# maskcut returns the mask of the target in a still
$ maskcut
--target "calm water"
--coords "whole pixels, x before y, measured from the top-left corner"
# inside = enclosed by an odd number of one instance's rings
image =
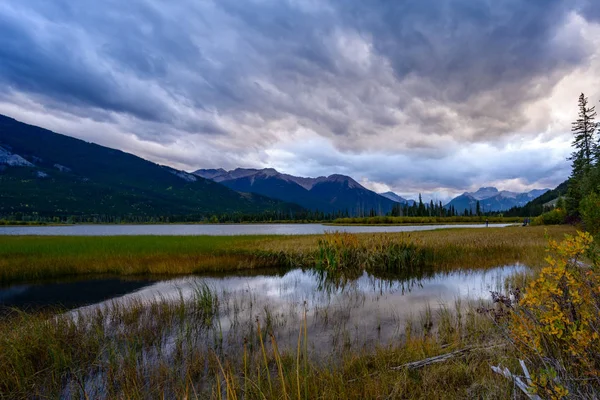
[[[89,225],[55,226],[11,227],[0,227],[0,235],[90,236],[150,235],[184,236],[189,235],[229,236],[236,235],[298,235],[321,234],[327,231],[341,231],[355,233],[395,232],[406,232],[453,228],[485,228],[485,224],[473,225],[429,225],[407,226],[329,226],[321,224],[240,224],[224,225],[220,224],[174,225]],[[511,224],[490,224],[490,227],[505,227]]]
[[[219,309],[217,326],[224,338],[223,347],[239,349],[245,336],[254,329],[256,318],[271,322],[272,329],[282,346],[294,347],[306,305],[310,340],[313,350],[334,348],[341,351],[347,346],[371,347],[376,344],[389,344],[403,336],[407,321],[412,320],[419,326],[423,325],[422,320],[429,311],[435,320],[441,309],[455,310],[457,299],[464,304],[489,299],[491,290],[502,290],[506,277],[528,270],[520,264],[481,271],[442,273],[427,273],[422,277],[402,281],[376,278],[365,273],[362,277],[343,286],[327,285],[320,275],[312,271],[292,270],[286,273],[253,276],[191,277],[161,281],[125,280],[112,279],[64,283],[50,283],[35,285],[19,285],[0,289],[0,305],[27,308],[39,307],[43,305],[84,306],[76,311],[85,312],[139,300],[146,301],[156,300],[175,301],[192,298],[199,285],[207,284],[218,298]]]
[[[0,289],[0,314],[7,308],[16,308],[29,311],[34,311],[48,308],[71,309],[100,302],[134,292],[155,283],[155,280],[137,279],[125,280],[114,278],[64,282],[64,281],[32,284],[20,284]]]

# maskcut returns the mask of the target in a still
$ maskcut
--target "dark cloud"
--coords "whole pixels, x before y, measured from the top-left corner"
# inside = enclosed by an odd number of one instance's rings
[[[221,154],[214,161],[259,163],[279,141],[303,140],[300,132],[310,132],[330,141],[342,155],[404,153],[427,160],[447,160],[449,152],[481,142],[503,147],[514,134],[530,134],[529,140],[548,129],[544,122],[550,114],[531,114],[531,105],[548,97],[563,77],[590,61],[598,49],[591,47],[579,29],[567,29],[575,14],[590,22],[600,21],[600,4],[592,0],[411,0],[401,1],[233,0],[129,1],[9,0],[0,5],[0,85],[6,95],[27,96],[51,110],[104,123],[144,141],[170,146],[197,138],[198,146]],[[472,182],[468,177],[461,178],[428,170],[418,174],[422,182],[457,187]],[[518,174],[501,167],[488,169],[489,174],[460,173],[487,179]],[[321,154],[312,161],[316,169],[342,164]],[[366,166],[371,180],[394,182],[391,175]],[[541,179],[540,174],[553,174],[557,163],[526,179]],[[192,164],[193,155],[170,157]],[[519,160],[514,168],[530,168],[527,162]]]

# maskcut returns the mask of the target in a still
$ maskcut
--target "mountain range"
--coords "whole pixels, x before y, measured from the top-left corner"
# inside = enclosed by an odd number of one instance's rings
[[[378,194],[364,187],[349,176],[337,175],[315,178],[299,177],[279,172],[273,168],[261,169],[252,169],[238,168],[233,170],[217,169],[204,169],[196,170],[193,174],[207,179],[211,179],[237,191],[256,193],[276,199],[289,202],[294,202],[308,209],[318,209],[328,212],[348,210],[350,215],[363,215],[374,209],[377,214],[387,214],[396,203],[406,204],[410,206],[415,205],[415,200],[405,198],[391,191]],[[466,192],[447,203],[446,208],[453,206],[458,213],[462,213],[466,210],[476,210],[476,205],[479,200],[482,212],[494,211],[505,211],[515,207],[521,207],[550,190],[548,189],[538,189],[523,193],[501,191],[494,187],[483,187],[474,192]]]
[[[203,215],[215,213],[260,213],[268,211],[288,212],[303,210],[300,206],[250,193],[239,193],[213,181],[172,168],[156,164],[131,154],[87,142],[22,123],[8,117],[0,116],[0,215],[19,213],[56,216],[71,215],[131,215],[140,216]]]
[[[549,191],[551,189],[537,189],[522,193],[506,191],[500,191],[494,187],[483,187],[474,192],[466,192],[447,203],[445,207],[448,208],[453,207],[458,213],[462,213],[466,210],[476,211],[477,202],[480,203],[481,212],[488,212],[505,211],[515,207],[521,207]]]
[[[393,192],[389,191],[384,193],[380,193],[380,195],[398,203],[408,204],[410,206],[414,205],[416,203],[415,200],[412,200],[406,199],[400,196]]]
[[[131,215],[142,216],[203,215],[221,213],[238,213],[251,214],[268,212],[289,213],[317,210],[328,213],[342,213],[352,216],[368,215],[372,212],[378,215],[388,214],[399,203],[411,206],[416,201],[404,198],[392,192],[378,194],[364,187],[351,177],[337,174],[315,178],[299,177],[278,172],[274,169],[201,169],[191,173],[156,164],[131,154],[83,141],[19,122],[11,118],[0,115],[0,215],[19,213],[56,216],[67,215]],[[482,211],[502,211],[521,206],[546,193],[548,189],[535,190],[525,193],[501,191],[493,187],[484,187],[473,193],[466,192],[447,203],[446,208],[454,207],[458,213],[475,208],[478,200]]]
[[[325,177],[312,178],[298,177],[281,173],[273,169],[248,169],[239,168],[229,171],[218,169],[201,169],[193,172],[194,175],[218,182],[236,191],[256,193],[286,202],[293,202],[307,209],[328,212],[345,212],[353,216],[369,214],[371,210],[380,215],[388,213],[396,205],[396,201],[378,194],[364,187],[349,176],[336,174]]]

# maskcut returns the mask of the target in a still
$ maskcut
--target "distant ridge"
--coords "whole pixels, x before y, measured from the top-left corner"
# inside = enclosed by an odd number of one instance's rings
[[[480,206],[482,212],[491,212],[506,211],[514,207],[520,207],[537,198],[551,189],[537,189],[522,193],[506,191],[500,191],[494,187],[483,187],[474,192],[466,192],[455,198],[445,205],[446,208],[454,207],[457,212],[461,214],[465,211],[476,211],[477,202],[479,202]]]
[[[294,202],[308,209],[313,210],[317,209],[326,212],[347,212],[350,216],[367,215],[372,212],[378,215],[383,215],[390,212],[397,202],[367,189],[350,177],[345,175],[335,174],[325,177],[310,178],[306,177],[299,177],[281,173],[272,168],[262,169],[248,169],[238,168],[228,171],[221,169],[201,169],[192,173],[198,176],[213,180],[238,191],[255,193],[288,202]]]
[[[416,202],[413,200],[409,200],[402,197],[393,192],[389,191],[390,192],[380,193],[380,195],[385,197],[393,201],[404,204],[409,204],[407,205],[411,206]]]

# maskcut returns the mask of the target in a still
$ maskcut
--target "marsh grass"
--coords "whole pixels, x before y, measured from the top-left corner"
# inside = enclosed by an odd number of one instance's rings
[[[157,299],[150,302],[114,303],[110,306],[54,316],[46,314],[31,315],[16,312],[0,324],[0,395],[7,398],[37,397],[108,398],[290,399],[438,398],[509,398],[512,392],[512,385],[501,377],[493,376],[488,364],[512,365],[513,356],[510,349],[498,345],[503,340],[490,320],[476,313],[474,305],[457,302],[453,306],[426,310],[420,319],[407,320],[403,337],[369,351],[349,341],[342,352],[330,350],[330,356],[323,357],[309,350],[311,328],[307,322],[307,303],[289,328],[296,333],[294,342],[282,348],[265,312],[252,324],[234,326],[235,334],[245,340],[227,348],[208,339],[220,331],[219,323],[206,324],[206,314],[223,312],[224,303],[219,301],[220,295],[206,285],[200,285],[189,300]],[[481,348],[462,357],[416,370],[392,369],[406,363],[450,352],[465,347]],[[331,312],[328,324],[344,325],[343,319]]]
[[[438,270],[488,268],[519,262],[532,266],[542,265],[545,255],[546,231],[544,227],[510,227],[482,229],[450,229],[414,233],[376,234],[350,234],[342,244],[319,244],[329,242],[327,235],[302,236],[172,237],[142,236],[128,237],[0,237],[0,284],[74,276],[112,275],[125,276],[145,275],[168,276],[279,267],[322,267],[330,271],[342,265],[354,267],[353,260],[358,260],[362,269],[366,263],[374,271],[399,273],[402,266],[424,264],[433,266]],[[565,233],[574,233],[574,228],[566,226],[547,227],[549,238],[562,239]]]
[[[77,398],[124,398],[303,399],[426,398],[510,398],[513,384],[493,374],[488,365],[503,365],[515,370],[517,357],[504,341],[491,320],[475,312],[477,307],[457,300],[453,308],[428,308],[398,328],[403,334],[374,350],[365,349],[352,340],[348,309],[364,300],[357,296],[335,309],[325,307],[312,311],[319,323],[332,326],[331,358],[323,358],[308,350],[311,334],[306,322],[306,303],[300,317],[279,313],[267,306],[258,311],[202,283],[195,288],[191,298],[159,299],[150,302],[134,301],[58,315],[51,313],[30,314],[14,311],[0,320],[0,398],[66,397]],[[324,271],[329,277],[345,276],[351,278],[368,271],[374,275],[396,277],[459,269],[472,270],[520,262],[533,266],[543,263],[547,236],[558,238],[573,230],[568,227],[554,227],[546,232],[538,227],[471,230],[446,230],[405,234],[327,235],[295,237],[112,237],[94,238],[72,237],[5,237],[0,239],[0,281],[5,283],[29,279],[101,274],[130,275],[150,274],[177,275],[211,271],[243,270],[268,266],[299,266]],[[391,368],[400,365],[466,347],[479,348],[462,357],[416,370]],[[284,327],[299,332],[294,346],[281,346],[274,332]],[[243,323],[242,313],[259,313],[257,323]],[[228,331],[221,326],[222,313],[232,314]],[[252,296],[243,301],[253,305]]]
[[[490,223],[498,223],[503,224],[520,223],[524,219],[520,217],[501,217],[497,216],[493,217],[479,216],[464,216],[442,217],[437,216],[421,217],[410,217],[404,216],[400,217],[384,216],[379,216],[375,217],[366,217],[342,218],[334,220],[332,224],[341,225],[404,225],[427,224],[484,224],[486,220]]]

